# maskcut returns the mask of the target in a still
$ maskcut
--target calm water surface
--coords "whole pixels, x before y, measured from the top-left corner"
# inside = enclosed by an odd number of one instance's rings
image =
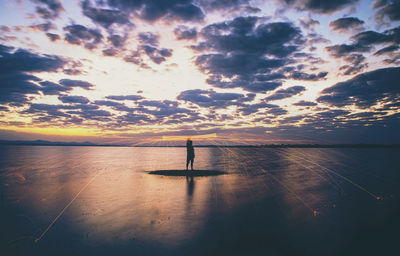
[[[185,169],[186,148],[63,147],[59,146],[0,146],[0,210],[1,214],[0,255],[257,255],[399,255],[398,243],[400,224],[400,149],[295,149],[241,148],[196,148],[195,169],[222,170],[227,174],[213,177],[173,177],[150,175],[149,170]]]

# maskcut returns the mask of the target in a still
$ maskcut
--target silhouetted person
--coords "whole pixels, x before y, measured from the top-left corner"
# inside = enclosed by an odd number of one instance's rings
[[[188,170],[189,161],[191,164],[191,169],[193,172],[193,164],[195,156],[194,149],[192,143],[193,142],[189,139],[188,138],[186,146],[187,148],[187,155],[186,170]]]

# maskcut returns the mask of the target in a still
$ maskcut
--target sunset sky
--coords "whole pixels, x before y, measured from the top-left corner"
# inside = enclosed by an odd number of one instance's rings
[[[399,129],[400,125],[400,0],[359,1],[287,0],[253,1],[241,0],[112,0],[81,1],[41,0],[22,1],[0,0],[0,139],[16,140],[90,141],[95,143],[160,144],[177,143],[188,136],[198,140],[198,144],[326,143],[400,143]]]

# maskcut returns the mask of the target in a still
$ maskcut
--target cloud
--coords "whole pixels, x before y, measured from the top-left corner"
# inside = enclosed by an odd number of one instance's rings
[[[85,89],[90,89],[95,86],[94,85],[86,81],[78,80],[64,79],[62,79],[58,82],[61,84],[68,87],[79,87]]]
[[[307,17],[304,17],[299,19],[300,26],[301,26],[306,29],[310,30],[314,30],[316,27],[320,25],[320,22],[311,18]]]
[[[329,72],[320,72],[317,74],[308,74],[303,72],[297,71],[293,71],[286,77],[296,80],[312,81],[316,81],[324,79],[328,73]]]
[[[394,68],[385,68],[376,70],[358,75],[351,79],[344,82],[341,82],[323,90],[321,96],[316,100],[319,102],[338,107],[353,105],[363,108],[374,106],[379,102],[398,102],[400,99],[400,89],[398,85],[398,82],[400,78],[400,70],[399,66]]]
[[[286,65],[294,62],[290,55],[300,48],[305,41],[301,34],[300,30],[288,22],[281,22],[261,24],[256,25],[260,19],[256,17],[238,17],[233,20],[209,25],[205,27],[201,30],[201,37],[205,39],[198,44],[191,47],[196,51],[202,53],[195,58],[195,63],[201,72],[209,75],[207,82],[215,87],[224,88],[233,88],[240,87],[246,90],[254,92],[263,92],[277,88],[282,83],[280,79],[267,81],[258,79],[260,75],[269,75],[274,71]]]
[[[364,23],[365,22],[355,17],[346,17],[344,18],[340,18],[336,20],[330,22],[329,25],[332,30],[340,33],[344,33],[349,31],[352,30],[357,30],[362,29],[362,27]]]
[[[361,54],[349,54],[351,55],[344,56],[343,59],[344,60],[352,65],[344,65],[338,68],[342,71],[344,75],[348,75],[355,74],[360,72],[364,69],[368,67],[368,65],[369,64],[365,63],[366,58]]]
[[[381,33],[374,31],[368,31],[362,32],[357,34],[352,37],[352,40],[356,41],[358,44],[369,45],[390,43],[394,43],[399,44],[400,42],[400,26],[392,29],[387,30],[382,33]]]
[[[273,94],[272,95],[265,98],[264,99],[264,100],[269,101],[278,100],[291,97],[305,91],[305,87],[303,86],[293,86],[286,89],[282,89],[278,90]]]
[[[173,50],[165,48],[158,48],[159,42],[159,36],[153,33],[149,32],[140,32],[138,35],[138,40],[140,43],[137,48],[137,49],[131,52],[130,55],[126,55],[123,59],[127,62],[133,63],[143,68],[151,68],[147,64],[143,57],[143,56],[147,56],[152,62],[156,64],[160,64],[165,61],[166,61],[168,57],[172,56]]]
[[[140,32],[138,35],[138,40],[141,44],[145,45],[156,46],[154,47],[158,46],[159,42],[159,36],[153,33],[149,32]]]
[[[70,25],[63,28],[65,32],[66,30],[65,40],[71,44],[78,45],[82,45],[87,49],[91,50],[98,47],[98,45],[103,42],[102,41],[103,37],[99,29],[90,29],[82,25],[74,24],[76,25]]]
[[[129,18],[129,14],[125,12],[118,10],[107,9],[99,8],[93,8],[91,5],[90,1],[86,0],[81,3],[82,9],[83,14],[89,18],[95,23],[100,25],[107,29],[114,24],[121,25],[134,25],[130,22]]]
[[[89,99],[85,98],[87,97],[79,96],[59,96],[58,99],[64,103],[77,103],[84,104],[89,103]]]
[[[375,9],[378,9],[374,17],[378,24],[382,25],[386,24],[388,25],[392,23],[394,21],[399,21],[400,19],[400,2],[397,0],[375,0],[372,7]]]
[[[166,59],[166,58],[172,56],[172,49],[162,48],[163,49],[158,49],[154,47],[148,45],[144,45],[142,46],[141,47],[141,51],[145,52],[146,54],[154,63],[159,64],[167,60]]]
[[[114,34],[113,34],[109,36],[108,39],[112,44],[113,46],[118,47],[122,47],[125,43],[127,39],[127,37],[124,37],[120,35]]]
[[[387,47],[385,47],[375,52],[374,55],[381,55],[389,53],[391,53],[400,49],[399,45],[391,45]]]
[[[41,31],[46,32],[50,30],[58,28],[54,24],[50,22],[45,22],[47,23],[43,23],[34,25],[30,25],[29,28],[34,31]]]
[[[251,93],[246,95],[237,93],[219,93],[212,90],[207,90],[196,89],[192,90],[187,90],[180,93],[177,97],[177,99],[193,103],[199,106],[203,107],[207,107],[222,108],[232,105],[241,105],[245,102],[250,101],[254,99],[255,95]]]
[[[64,9],[60,0],[30,0],[33,2],[37,4],[36,8],[36,12],[41,18],[51,20],[59,17],[60,13],[65,10]]]
[[[301,100],[301,101],[294,103],[291,105],[298,106],[304,106],[309,107],[318,105],[318,104],[314,102]]]
[[[339,44],[341,45],[337,45],[329,46],[325,47],[325,50],[332,56],[336,58],[342,57],[355,52],[368,52],[372,49],[370,47],[359,44]]]
[[[325,14],[331,14],[353,5],[355,3],[359,1],[357,0],[338,0],[334,1],[318,0],[277,0],[277,2],[280,2],[287,6],[292,6],[297,9],[303,11],[307,11],[312,13]]]
[[[107,99],[121,101],[125,100],[136,101],[143,99],[143,97],[139,95],[109,95],[111,96],[106,96]]]
[[[174,29],[174,33],[178,41],[179,40],[195,40],[197,37],[197,32],[196,28],[190,28],[186,26],[180,25]]]
[[[240,7],[243,7],[251,12],[257,12],[257,8],[256,8],[249,6],[249,1],[247,0],[200,0],[198,1],[197,1],[202,8],[208,11],[212,11],[219,10],[217,11],[226,10],[232,10],[243,9]]]
[[[63,68],[68,62],[66,59],[53,55],[42,55],[22,49],[18,49],[0,44],[0,79],[2,82],[0,88],[0,103],[11,103],[15,105],[20,105],[28,101],[27,96],[29,94],[38,94],[44,89],[36,83],[42,80],[30,73],[38,72],[56,72]]]
[[[41,89],[40,89],[44,95],[58,95],[62,92],[67,92],[73,89],[71,88],[69,88],[53,82],[47,81],[42,81],[38,83],[41,85]]]
[[[107,0],[107,5],[113,9],[123,10],[135,15],[140,18],[148,22],[152,22],[163,19],[169,20],[186,21],[191,21],[195,22],[203,20],[204,16],[203,12],[198,6],[194,4],[189,0],[175,0],[171,1],[157,0],[144,1],[144,0],[133,1],[121,0]]]
[[[135,109],[128,107],[122,103],[108,100],[97,100],[93,103],[96,105],[101,106],[106,106],[111,107],[116,110],[119,111],[131,112]]]
[[[0,45],[0,74],[20,72],[50,72],[55,71],[63,67],[67,62],[66,60],[58,56],[54,55],[41,55],[22,49],[18,49],[13,52],[10,52],[15,48],[2,45]]]
[[[336,45],[325,47],[325,50],[329,52],[329,54],[335,58],[341,58],[352,65],[344,65],[340,67],[340,69],[344,75],[348,75],[357,73],[369,66],[365,63],[366,59],[361,53],[370,52],[376,45],[387,44],[393,44],[386,49],[376,52],[375,55],[379,55],[388,52],[395,51],[397,47],[396,47],[400,42],[400,27],[396,27],[383,32],[382,33],[374,31],[365,31],[357,34],[351,37],[353,44],[346,44]],[[395,62],[398,58],[395,56],[393,60]]]
[[[114,48],[110,48],[102,50],[103,55],[106,56],[114,56],[118,55],[120,51],[118,49]]]
[[[46,35],[50,40],[50,41],[54,42],[60,40],[60,36],[57,34],[50,33],[46,33]]]

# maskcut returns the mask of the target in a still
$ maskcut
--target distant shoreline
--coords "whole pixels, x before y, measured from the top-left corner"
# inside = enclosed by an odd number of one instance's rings
[[[204,147],[205,148],[400,148],[400,144],[376,144],[360,143],[358,144],[276,144],[254,145],[197,145],[194,147],[200,148]],[[0,140],[0,145],[10,145],[33,146],[79,146],[102,147],[175,147],[185,147],[185,145],[166,146],[164,145],[139,145],[117,144],[97,144],[89,142],[55,142],[42,140],[26,141],[22,141]]]

